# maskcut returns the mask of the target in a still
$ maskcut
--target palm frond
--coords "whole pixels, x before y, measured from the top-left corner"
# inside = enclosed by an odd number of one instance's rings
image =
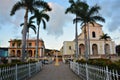
[[[31,15],[30,20],[32,20],[36,17],[34,16],[32,16]]]
[[[88,16],[91,16],[97,13],[99,13],[100,8],[101,10],[100,6],[96,5],[92,7],[91,7],[88,12]]]
[[[69,0],[69,3],[74,4],[74,1],[73,0]]]
[[[50,18],[48,15],[43,13],[41,16],[43,16],[46,21],[48,22]]]
[[[44,13],[47,12],[45,10],[39,11],[40,10],[35,10],[35,15],[34,15],[29,19],[32,19],[36,18],[37,25],[41,25],[40,24],[42,20],[43,26],[44,26],[44,24],[46,28],[46,25],[44,20],[46,20],[48,23],[50,16],[49,18],[48,14]],[[44,28],[44,27],[43,27],[43,28]]]
[[[15,12],[21,8],[25,7],[24,6],[24,3],[23,3],[19,1],[12,7],[12,9],[10,13],[11,16],[15,14]]]
[[[76,22],[82,21],[82,18],[78,17],[80,18],[76,17],[78,18],[73,19],[73,24]]]
[[[23,26],[24,24],[25,23],[21,23],[20,26]]]
[[[46,29],[46,24],[44,20],[42,20],[43,24],[43,29]]]
[[[29,29],[30,27],[34,32],[36,35],[36,26],[34,25],[30,25]]]
[[[109,37],[108,34],[104,34],[102,35],[101,35],[99,39],[104,39],[106,41],[109,39],[111,39],[110,35]]]
[[[67,8],[65,12],[65,14],[70,13],[77,15],[81,12],[87,9],[88,7],[87,3],[85,2],[79,1],[79,0],[75,2],[73,0],[69,0],[70,4],[71,4],[70,7]]]
[[[36,1],[34,4],[35,7],[40,7],[47,11],[51,11],[53,9],[51,8],[50,7],[47,3],[42,0],[38,0],[40,1]]]
[[[106,22],[104,21],[106,20],[102,17],[100,16],[94,16],[90,18],[96,21]]]
[[[70,6],[70,7],[66,9],[65,14],[69,13],[76,14],[77,11],[79,11],[75,8],[73,7],[75,6]]]
[[[93,25],[94,28],[94,23],[97,21],[90,21],[89,23]]]

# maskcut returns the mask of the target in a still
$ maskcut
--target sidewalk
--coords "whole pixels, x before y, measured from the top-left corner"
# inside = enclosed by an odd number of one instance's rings
[[[44,65],[42,71],[37,74],[28,80],[80,80],[78,76],[73,73],[70,69],[68,64],[65,64],[61,62],[59,63],[60,65],[59,66],[55,66],[53,62],[53,64],[48,64]]]

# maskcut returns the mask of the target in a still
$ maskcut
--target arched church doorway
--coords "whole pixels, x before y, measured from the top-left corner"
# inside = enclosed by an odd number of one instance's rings
[[[85,55],[85,48],[84,44],[80,44],[79,47],[79,54],[81,55]]]
[[[110,54],[110,45],[109,44],[105,44],[105,54]]]
[[[93,56],[94,55],[98,55],[98,49],[97,44],[93,44],[92,47]]]

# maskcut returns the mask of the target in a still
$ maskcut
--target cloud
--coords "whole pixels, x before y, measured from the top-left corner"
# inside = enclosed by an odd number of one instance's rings
[[[1,26],[5,24],[7,21],[5,21],[9,19],[8,16],[9,18],[9,14],[7,14],[9,11],[9,7],[11,3],[9,4],[7,4],[11,1],[7,0],[3,0],[2,3],[0,0],[0,24]]]
[[[119,16],[120,10],[120,4],[119,6],[120,0],[113,0],[105,1],[105,0],[101,3],[104,3],[101,5],[105,8],[103,8],[104,10],[103,14],[105,14],[102,16],[106,16],[107,19],[108,17],[108,21],[106,21],[107,23],[108,30],[111,32],[118,30],[120,27],[120,19],[119,21],[120,17],[120,14]]]
[[[69,14],[65,15],[65,8],[59,4],[55,3],[50,3],[51,8],[52,6],[52,11],[48,13],[50,16],[50,20],[47,24],[47,28],[46,31],[47,29],[47,34],[53,35],[57,37],[61,36],[63,33],[63,29],[66,24],[70,22],[68,21],[72,21],[72,20],[71,16],[67,15]],[[12,8],[12,6],[17,2],[13,0],[12,1],[10,0],[2,0],[4,1],[0,2],[0,27],[4,26],[8,26],[9,25],[12,29],[13,27],[12,31],[13,30],[12,32],[15,36],[15,32],[16,33],[18,32],[18,28],[21,22],[22,23],[23,21],[24,11],[22,10],[16,11],[15,15],[11,16],[10,17],[10,12]]]
[[[6,26],[10,25],[8,26],[12,25],[13,26],[18,26],[19,21],[20,23],[21,18],[20,14],[18,18],[18,16],[13,16],[15,17],[10,16],[10,12],[12,8],[12,7],[15,3],[15,1],[13,0],[2,0],[2,2],[0,2],[0,23],[1,27],[6,25]]]
[[[63,29],[65,25],[69,23],[72,19],[72,17],[67,15],[65,15],[65,8],[60,5],[56,3],[50,3],[50,5],[52,9],[52,10],[53,11],[49,12],[50,20],[48,23],[47,30],[47,34],[54,35],[57,37],[61,36],[63,33]]]
[[[112,0],[106,1],[108,0],[102,0],[100,3],[102,16],[105,17],[106,21],[106,23],[104,23],[108,25],[105,27],[108,27],[108,30],[111,32],[118,30],[120,26],[120,19],[119,21],[120,18],[120,14],[119,16],[120,10],[120,4],[119,6],[120,0]]]
[[[110,30],[108,31],[111,32],[118,30],[120,26],[120,22],[119,18],[120,20],[120,14],[119,16],[120,10],[120,5],[119,7],[120,0],[108,0],[110,1],[104,0],[96,1],[92,0],[94,1],[89,2],[91,1],[88,1],[92,6],[96,4],[100,5],[101,8],[100,15],[105,18],[106,21],[105,24],[106,29]],[[55,35],[57,37],[58,35],[58,37],[62,35],[63,33],[63,29],[65,26],[65,24],[70,24],[68,23],[72,21],[72,17],[68,15],[66,15],[64,14],[65,10],[65,6],[64,8],[63,6],[56,3],[50,3],[51,6],[53,10],[49,13],[50,17],[50,20],[48,24],[47,29],[48,34],[53,35]]]

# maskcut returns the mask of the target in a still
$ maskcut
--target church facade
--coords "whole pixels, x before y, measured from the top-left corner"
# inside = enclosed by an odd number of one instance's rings
[[[110,38],[106,40],[102,39],[99,38],[105,33],[102,31],[102,25],[98,24],[99,23],[94,23],[94,27],[93,24],[89,24],[89,30],[87,26],[86,28],[86,32],[88,37],[88,31],[89,33],[89,40],[90,38],[89,43],[90,41],[89,47],[90,51],[89,49],[89,57],[92,58],[105,58],[109,55],[110,56],[116,55],[115,46],[114,40],[113,42],[111,38]],[[75,40],[71,41],[65,41],[63,42],[63,46],[61,50],[61,51],[64,57],[65,54],[66,55],[71,55],[71,56],[75,54]],[[78,40],[79,56],[81,57],[85,57],[85,45],[84,32],[84,28],[86,27],[82,26],[81,30],[83,31],[78,35]]]

